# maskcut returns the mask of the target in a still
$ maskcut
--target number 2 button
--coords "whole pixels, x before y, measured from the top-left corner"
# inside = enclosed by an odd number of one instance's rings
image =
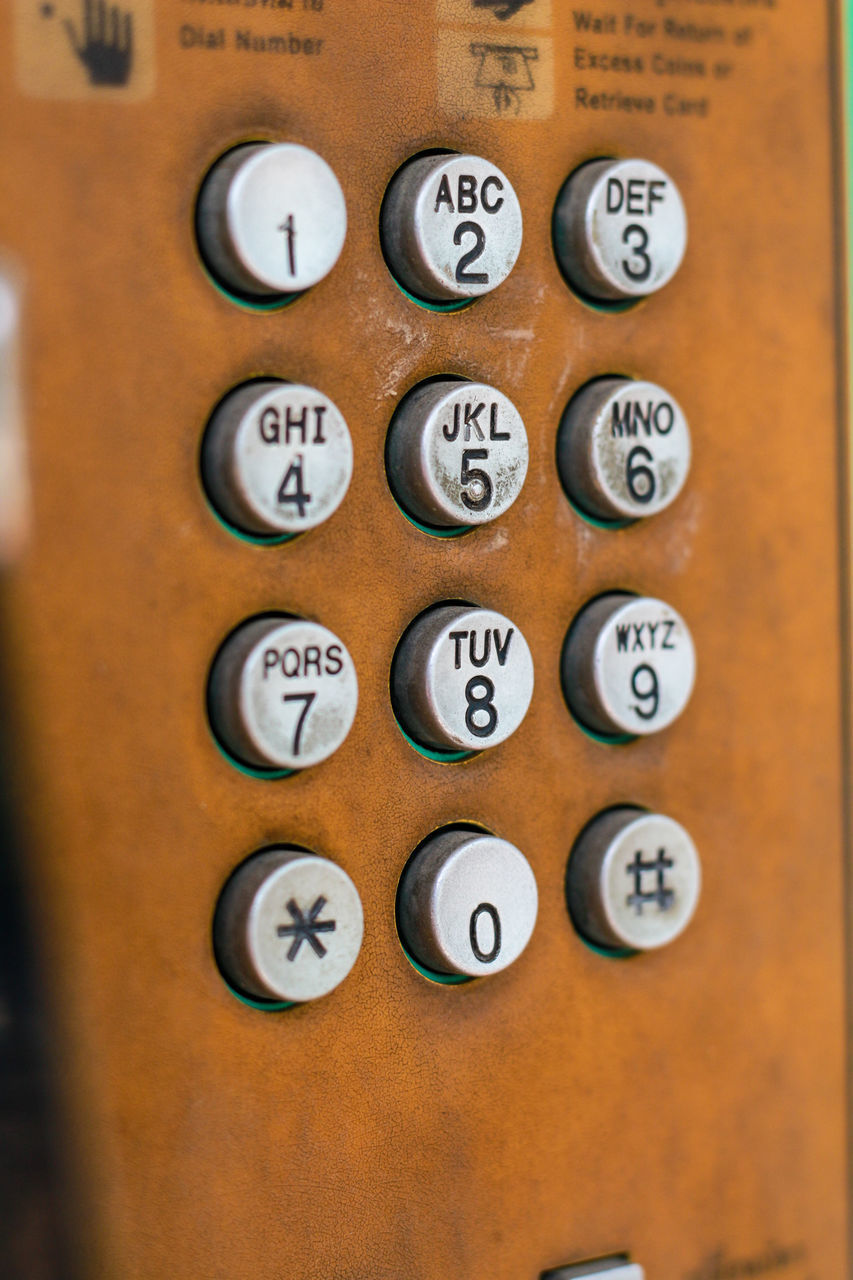
[[[381,209],[380,226],[383,249],[393,274],[408,292],[426,302],[445,303],[475,298],[490,292],[505,280],[516,262],[522,243],[522,217],[519,202],[509,179],[495,165],[477,156],[447,153],[412,158],[393,176]]]

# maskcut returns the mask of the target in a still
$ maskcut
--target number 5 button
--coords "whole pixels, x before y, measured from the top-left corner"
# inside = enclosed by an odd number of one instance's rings
[[[536,922],[538,903],[537,885],[532,869],[523,854],[510,843],[491,835],[461,828],[447,828],[426,839],[409,861],[399,883],[397,906],[398,925],[405,948],[418,963],[436,973],[477,977],[495,973],[511,965],[527,946]]]
[[[342,642],[328,629],[312,621],[280,615],[266,615],[243,622],[225,641],[214,660],[208,684],[208,707],[212,729],[225,749],[238,762],[263,770],[296,770],[312,766],[329,757],[344,741],[352,725],[357,707],[358,689],[354,663]]]
[[[316,527],[332,515],[346,495],[353,469],[353,448],[346,422],[332,401],[311,387],[264,379],[235,388],[221,401],[211,417],[202,446],[202,472],[207,491],[218,512],[234,527],[255,535],[294,534]]]
[[[416,387],[400,404],[390,427],[386,452],[389,482],[399,503],[410,515],[428,525],[447,527],[484,524],[503,514],[517,498],[526,477],[528,462],[528,443],[524,424],[514,405],[503,394],[486,385],[456,379],[444,378]]]
[[[518,199],[508,178],[491,162],[476,156],[449,153],[412,158],[391,179],[381,210],[380,227],[383,250],[393,274],[408,292],[427,302],[463,301],[486,294],[505,280],[517,260],[522,241],[522,215]]]
[[[508,618],[491,610],[469,605],[441,604],[420,615],[406,631],[397,648],[392,668],[392,696],[398,719],[409,736],[423,746],[439,751],[480,751],[505,741],[522,723],[532,697],[534,678],[532,656],[522,633]]]
[[[563,690],[570,709],[581,724],[602,735],[649,735],[667,727],[683,712],[692,692],[695,676],[695,652],[688,626],[677,612],[661,600],[631,596],[625,593],[610,593],[587,604],[572,624],[563,647],[561,670]]]

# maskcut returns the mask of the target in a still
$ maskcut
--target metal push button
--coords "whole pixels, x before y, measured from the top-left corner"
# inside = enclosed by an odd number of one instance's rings
[[[507,617],[488,609],[461,604],[437,605],[415,619],[398,645],[392,668],[392,695],[397,716],[408,735],[423,746],[440,751],[479,751],[505,741],[521,724],[531,702],[534,680],[532,656],[522,633]]]
[[[522,217],[519,202],[510,181],[496,166],[481,157],[449,153],[412,158],[391,179],[381,210],[380,228],[384,254],[394,275],[410,293],[423,300],[438,303],[476,298],[496,288],[511,272],[520,251],[522,239]]]
[[[635,519],[659,513],[674,501],[686,481],[691,459],[690,433],[684,413],[675,399],[655,383],[608,376],[589,383],[574,396],[564,412],[558,433],[557,450],[558,471],[564,488],[574,504],[591,516],[604,520]]]
[[[417,386],[399,405],[388,433],[387,458],[389,483],[399,504],[412,516],[425,524],[443,527],[484,524],[502,515],[517,498],[525,480],[528,464],[528,443],[524,423],[509,398],[488,385],[446,378]]]
[[[694,913],[701,890],[701,870],[697,851],[685,828],[670,818],[625,807],[605,812],[591,822],[578,839],[568,862],[566,889],[568,909],[577,931],[596,945],[611,949],[653,950],[672,942],[686,927]]]
[[[610,1257],[562,1267],[542,1273],[540,1280],[645,1280],[645,1270],[638,1264],[632,1263],[625,1257]]]
[[[352,725],[357,707],[358,691],[355,668],[346,647],[331,631],[312,621],[280,615],[266,615],[246,621],[227,638],[213,662],[208,687],[208,705],[212,728],[228,752],[241,762],[262,769],[303,769],[327,759],[343,743]]]
[[[230,290],[264,300],[299,293],[321,281],[336,263],[344,244],[347,222],[345,201],[338,179],[324,159],[304,146],[291,143],[248,143],[225,154],[208,173],[198,198],[197,231],[201,253],[212,273]]]
[[[205,435],[202,450],[202,470],[206,489],[219,513],[233,525],[252,534],[299,533],[318,526],[334,513],[348,490],[353,468],[353,448],[346,422],[335,404],[315,388],[265,379],[240,386],[225,396],[213,413]]]
[[[568,706],[578,720],[590,730],[605,735],[648,735],[666,728],[681,714],[690,698],[695,680],[695,653],[692,638],[684,619],[662,600],[612,592],[591,602],[579,613],[568,632],[561,657],[562,686]]]
[[[523,854],[511,843],[494,836],[465,829],[445,829],[426,840],[409,861],[401,877],[397,907],[398,923],[404,946],[419,963],[434,972],[479,977],[505,969],[516,960],[528,944],[537,918],[538,894],[534,873]]]
[[[297,1002],[312,1001],[330,992],[349,974],[359,953],[363,935],[363,914],[359,895],[349,876],[335,863],[300,849],[281,845],[254,855],[239,867],[223,889],[214,920],[214,950],[221,970],[231,985],[255,999]]]
[[[591,161],[572,174],[558,195],[554,218],[555,252],[563,272],[577,290],[601,301],[623,301],[647,296],[668,284],[681,264],[687,244],[687,218],[681,195],[674,181],[657,165],[642,159]]]

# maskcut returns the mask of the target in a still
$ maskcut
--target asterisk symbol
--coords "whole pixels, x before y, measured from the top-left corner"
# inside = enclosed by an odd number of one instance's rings
[[[277,927],[277,937],[293,936],[293,940],[287,952],[287,960],[294,961],[304,940],[308,943],[318,957],[323,958],[328,950],[316,936],[319,932],[330,932],[336,929],[336,921],[318,921],[317,918],[327,904],[327,899],[320,895],[309,910],[307,919],[294,899],[287,900],[286,907],[294,923]]]

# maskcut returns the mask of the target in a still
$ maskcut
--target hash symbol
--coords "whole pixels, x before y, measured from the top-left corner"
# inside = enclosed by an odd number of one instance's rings
[[[627,905],[635,907],[637,915],[642,915],[644,905],[655,902],[660,912],[668,911],[674,904],[674,891],[665,885],[665,872],[674,866],[673,860],[667,857],[665,850],[661,847],[654,862],[643,862],[641,851],[636,851],[633,862],[626,866],[626,872],[634,877],[634,890],[627,898]],[[655,888],[651,891],[643,892],[642,874],[656,872]]]
[[[328,902],[324,896],[319,896],[310,909],[307,919],[293,898],[287,901],[286,906],[294,923],[277,927],[277,937],[293,936],[293,940],[287,952],[287,961],[294,961],[304,940],[308,943],[318,957],[323,958],[327,952],[327,948],[319,940],[316,935],[321,932],[330,932],[336,930],[336,921],[318,921],[317,917]]]

